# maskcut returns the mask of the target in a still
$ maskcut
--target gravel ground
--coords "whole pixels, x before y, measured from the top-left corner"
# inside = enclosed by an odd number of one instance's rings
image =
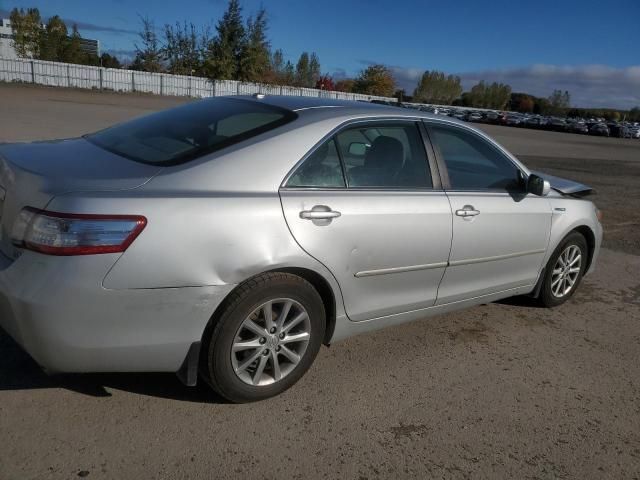
[[[569,303],[553,310],[541,309],[524,299],[513,299],[353,338],[323,349],[311,370],[292,390],[277,398],[251,405],[228,405],[203,387],[185,388],[170,374],[115,374],[47,377],[7,336],[0,331],[0,479],[63,478],[390,478],[584,478],[640,479],[640,262],[639,195],[640,141],[611,139],[488,126],[488,131],[532,167],[594,185],[599,194],[593,198],[605,212],[605,245],[597,268]],[[0,85],[0,142],[75,136],[135,115],[181,103],[183,99]]]

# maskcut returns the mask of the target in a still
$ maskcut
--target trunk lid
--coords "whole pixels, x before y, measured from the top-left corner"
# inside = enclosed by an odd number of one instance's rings
[[[0,144],[0,251],[14,259],[19,253],[11,244],[10,235],[14,220],[21,209],[27,206],[41,209],[46,207],[54,196],[74,192],[120,191],[134,189],[144,184],[159,171],[160,167],[137,163],[104,150],[81,138],[63,140],[16,144]]]

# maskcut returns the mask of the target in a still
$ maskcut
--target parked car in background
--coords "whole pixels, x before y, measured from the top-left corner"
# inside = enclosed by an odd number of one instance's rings
[[[589,129],[589,133],[592,135],[609,137],[610,133],[609,129],[606,124],[602,123],[594,123]]]
[[[541,117],[535,116],[534,117],[530,117],[525,121],[525,125],[529,128],[542,128],[545,124],[545,123]]]
[[[471,122],[475,122],[478,123],[483,121],[484,120],[483,115],[481,112],[472,112],[467,116],[467,121]]]
[[[453,117],[459,120],[463,121],[467,121],[468,113],[467,113],[463,111],[456,111],[455,113],[454,111]]]
[[[589,128],[585,123],[581,122],[573,122],[575,123],[571,123],[568,130],[574,133],[584,134],[588,134],[589,132]]]
[[[607,124],[611,137],[622,138],[631,138],[631,135],[626,125],[615,123],[611,123]]]
[[[555,117],[551,117],[546,124],[546,128],[550,130],[559,132],[563,132],[567,131],[567,124],[565,120]]]
[[[515,115],[506,115],[505,124],[508,126],[519,126],[523,121],[522,117]]]
[[[526,293],[550,308],[570,300],[584,276],[594,268],[603,236],[598,211],[586,197],[590,187],[530,171],[485,133],[450,118],[387,106],[316,98],[263,96],[210,98],[136,119],[84,137],[53,142],[0,145],[0,184],[2,196],[0,255],[0,325],[49,372],[174,371],[187,385],[195,385],[198,376],[224,397],[237,403],[273,397],[296,383],[311,365],[322,345],[377,329]]]
[[[490,111],[485,113],[486,122],[492,124],[499,124],[501,119],[501,117],[499,113],[494,111]]]

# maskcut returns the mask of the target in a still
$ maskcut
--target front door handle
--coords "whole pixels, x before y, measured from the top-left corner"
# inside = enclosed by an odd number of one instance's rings
[[[480,211],[475,209],[472,205],[466,205],[461,209],[455,211],[456,215],[462,217],[467,218],[476,216],[480,214]]]
[[[341,213],[338,211],[333,211],[330,207],[323,205],[316,205],[310,210],[301,211],[299,215],[301,219],[316,220],[330,220],[341,216]]]

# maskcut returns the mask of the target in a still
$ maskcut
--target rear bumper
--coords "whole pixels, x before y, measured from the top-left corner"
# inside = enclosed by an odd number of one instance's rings
[[[174,372],[180,368],[193,342],[200,341],[205,327],[216,308],[234,285],[157,289],[109,290],[102,287],[102,280],[118,256],[104,255],[77,257],[52,257],[26,252],[18,260],[13,261],[0,254],[0,326],[24,348],[42,367],[51,372],[122,372],[141,371]]]

